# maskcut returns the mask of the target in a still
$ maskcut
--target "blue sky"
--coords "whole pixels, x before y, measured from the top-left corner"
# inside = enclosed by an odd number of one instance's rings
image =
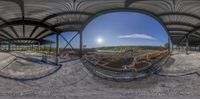
[[[143,14],[130,12],[114,12],[116,13],[111,13],[100,16],[95,19],[87,25],[83,32],[83,45],[85,45],[90,48],[93,47],[110,46],[131,45],[154,45],[158,46],[166,44],[168,39],[167,34],[161,25],[156,20],[149,16]],[[63,33],[63,37],[64,36],[68,39],[72,38],[75,33],[69,32],[67,33]],[[78,46],[79,44],[79,37],[76,37],[76,38],[72,43],[73,46]],[[60,43],[62,48],[65,44],[64,40],[61,39]],[[55,36],[52,36],[47,38],[54,39],[55,41]]]

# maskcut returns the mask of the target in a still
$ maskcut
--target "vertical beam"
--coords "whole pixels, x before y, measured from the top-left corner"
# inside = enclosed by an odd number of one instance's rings
[[[171,47],[172,45],[171,52],[172,53],[174,49],[174,44],[172,43]]]
[[[186,47],[185,52],[186,50],[186,55],[188,55],[188,51],[189,43],[188,37],[186,37]]]
[[[59,62],[59,55],[60,57],[59,52],[59,34],[56,34],[56,63],[58,66]]]
[[[197,51],[197,46],[195,44],[195,51]]]
[[[10,50],[8,51],[12,51],[12,45],[13,44],[9,43]]]
[[[51,51],[52,46],[50,42],[49,49],[50,53],[52,50]]]
[[[31,51],[33,51],[33,44],[31,44]]]
[[[8,46],[8,50],[10,53],[11,49],[11,45],[9,40]]]
[[[40,42],[38,40],[38,52],[40,52]]]
[[[80,58],[82,58],[83,50],[83,49],[82,46],[83,48],[82,42],[83,44],[82,40],[83,42],[82,33],[83,32],[79,32],[80,38],[80,48],[79,55],[80,53]]]
[[[171,54],[170,47],[170,37],[168,37],[168,53]]]
[[[15,43],[15,47],[14,45],[15,48],[15,51],[17,51],[17,45]]]
[[[0,42],[0,51],[2,51],[2,42]]]
[[[200,45],[198,45],[199,47],[199,52],[200,50]]]

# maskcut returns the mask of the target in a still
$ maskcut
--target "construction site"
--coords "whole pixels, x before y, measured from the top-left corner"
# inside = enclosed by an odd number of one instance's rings
[[[198,99],[200,95],[200,85],[199,87],[200,76],[200,1],[196,0],[0,0],[0,89],[0,99],[134,99],[162,99],[186,99],[190,98],[194,99]],[[84,34],[84,30],[90,22],[102,15],[116,12],[121,12],[140,13],[148,16],[156,20],[167,34],[167,47],[159,46],[160,47],[144,46],[115,46],[88,48],[83,44]],[[69,39],[64,33],[73,32],[75,34]],[[51,36],[56,38],[46,39]],[[79,40],[74,43],[74,39]],[[61,43],[61,38],[64,43]]]

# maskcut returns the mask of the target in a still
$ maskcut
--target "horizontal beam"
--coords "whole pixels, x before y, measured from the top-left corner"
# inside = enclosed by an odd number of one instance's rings
[[[174,15],[172,16],[176,15],[181,16],[185,16],[192,17],[198,20],[200,20],[200,17],[196,15],[187,13],[177,12],[168,12],[166,13],[162,13],[157,15],[161,17],[164,16],[170,16]]]
[[[56,24],[51,27],[55,27],[53,28],[66,25],[83,25],[84,23],[79,21],[75,21],[73,22],[65,22]]]
[[[57,33],[61,32],[53,28],[50,24],[46,23],[42,23],[38,21],[32,20],[12,20],[14,21],[10,21],[6,23],[4,23],[0,25],[0,29],[7,27],[19,25],[31,25],[45,28],[46,29],[50,30],[56,33]]]
[[[64,15],[75,15],[73,14],[81,15],[85,15],[89,16],[93,14],[91,13],[85,12],[75,11],[77,12],[73,11],[68,11],[70,12],[62,12],[50,15],[42,19],[41,22],[44,22],[52,18],[53,18]]]
[[[189,32],[192,31],[184,28],[167,28],[169,32],[170,31],[182,31]]]
[[[196,28],[197,26],[193,24],[181,22],[166,22],[164,23],[166,26],[171,25],[180,25],[190,27]]]

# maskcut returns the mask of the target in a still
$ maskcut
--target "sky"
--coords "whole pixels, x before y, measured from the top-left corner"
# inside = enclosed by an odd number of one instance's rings
[[[96,18],[87,25],[83,32],[83,45],[86,45],[87,48],[101,47],[104,46],[113,46],[138,45],[144,45],[161,46],[168,42],[168,38],[167,34],[162,26],[159,22],[151,17],[140,13],[128,12],[113,12],[115,13],[111,13],[100,16]],[[68,40],[73,37],[76,33],[72,32],[69,32],[61,34],[66,37]],[[72,41],[72,45],[75,47],[79,47],[79,36]],[[61,38],[60,43],[62,48],[65,46],[66,42]],[[48,39],[55,40],[55,35],[53,36],[48,37]]]

